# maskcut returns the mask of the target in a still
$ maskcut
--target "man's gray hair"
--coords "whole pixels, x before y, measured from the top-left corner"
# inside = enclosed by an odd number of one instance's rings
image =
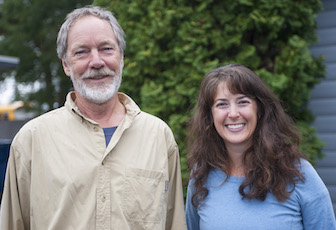
[[[90,15],[95,16],[101,19],[103,19],[109,22],[115,35],[120,49],[121,57],[123,57],[125,48],[126,47],[125,34],[123,30],[117,20],[114,16],[113,13],[103,8],[94,6],[86,6],[82,8],[76,9],[67,15],[65,21],[62,25],[59,31],[57,39],[57,53],[59,58],[62,59],[67,60],[66,55],[67,47],[67,43],[68,33],[72,24],[78,19]]]

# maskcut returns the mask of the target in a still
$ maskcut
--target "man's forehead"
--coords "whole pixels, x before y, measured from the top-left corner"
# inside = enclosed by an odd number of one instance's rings
[[[110,33],[112,39],[116,39],[116,36],[114,32],[113,28],[108,20],[100,18],[96,16],[92,15],[87,15],[79,18],[74,21],[71,25],[69,29],[67,39],[75,34],[75,35],[82,34],[84,35],[88,34],[92,31],[96,31],[96,35],[107,35]],[[102,31],[98,31],[100,27]]]
[[[69,29],[70,32],[71,28],[86,21],[102,21],[108,23],[110,25],[109,21],[107,20],[94,15],[88,14],[87,15],[83,15],[75,19],[71,25]]]

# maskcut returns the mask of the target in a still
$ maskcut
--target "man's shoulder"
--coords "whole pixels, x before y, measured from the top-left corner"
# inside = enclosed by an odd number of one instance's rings
[[[47,127],[45,126],[56,124],[58,119],[62,119],[63,116],[64,118],[65,112],[65,107],[61,107],[59,108],[58,108],[40,115],[30,120],[21,128],[19,132],[23,132],[40,127]]]
[[[147,119],[153,119],[151,120],[159,122],[163,122],[165,123],[162,119],[157,116],[154,115],[144,111],[142,111],[141,110],[140,115]]]
[[[166,128],[170,129],[167,123],[162,119],[152,114],[142,111],[141,111],[138,117],[138,118],[140,122],[144,122],[145,124],[150,126],[152,127],[154,126],[159,128],[168,129]]]

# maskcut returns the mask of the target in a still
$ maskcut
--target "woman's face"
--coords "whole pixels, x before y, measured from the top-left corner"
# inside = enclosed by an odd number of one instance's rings
[[[257,105],[256,101],[242,94],[232,94],[229,90],[227,86],[226,82],[222,82],[218,85],[216,94],[214,99],[214,103],[212,107],[212,117],[213,115],[215,129],[225,142],[227,148],[230,149],[234,147],[242,147],[244,151],[251,146],[252,142],[253,134],[256,128],[257,122]]]

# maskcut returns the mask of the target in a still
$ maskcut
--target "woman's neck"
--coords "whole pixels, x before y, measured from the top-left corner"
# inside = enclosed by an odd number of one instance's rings
[[[230,175],[232,176],[241,177],[245,176],[245,167],[244,160],[245,152],[247,149],[247,147],[245,146],[238,146],[230,145],[226,147],[227,149],[228,154],[231,161],[230,164],[231,168],[230,169]]]

